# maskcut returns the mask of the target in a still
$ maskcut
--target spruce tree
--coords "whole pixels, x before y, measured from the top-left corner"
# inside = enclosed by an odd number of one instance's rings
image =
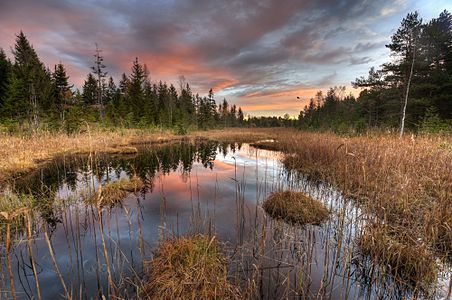
[[[50,74],[45,68],[43,64],[39,59],[37,54],[22,31],[16,36],[16,43],[13,52],[15,60],[13,71],[15,74],[16,78],[20,83],[19,87],[23,90],[19,93],[25,97],[21,99],[16,99],[14,105],[18,110],[20,106],[26,107],[28,121],[30,126],[30,129],[35,130],[39,127],[40,121],[40,116],[43,110],[44,110],[52,105],[51,88],[52,87]]]
[[[56,106],[59,113],[62,119],[64,120],[64,114],[65,108],[70,100],[71,100],[73,95],[71,89],[74,86],[69,84],[69,77],[66,72],[64,65],[60,63],[55,66],[53,77],[53,92]]]
[[[144,96],[144,92],[143,87],[145,79],[145,71],[142,65],[139,62],[137,57],[133,63],[132,67],[132,71],[130,77],[130,83],[128,89],[128,100],[131,106],[134,120],[138,122],[144,115],[143,111],[144,101],[145,103]]]
[[[8,80],[10,75],[11,69],[11,64],[9,60],[7,58],[2,48],[0,48],[0,110],[5,100],[7,88],[8,86]]]
[[[96,78],[94,77],[92,73],[89,73],[86,80],[85,81],[83,87],[83,92],[82,96],[84,105],[95,105],[97,102],[98,91],[98,86]]]

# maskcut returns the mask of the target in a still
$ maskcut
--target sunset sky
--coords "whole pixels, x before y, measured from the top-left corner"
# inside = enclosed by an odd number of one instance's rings
[[[257,115],[296,115],[319,88],[323,90],[334,85],[348,85],[348,91],[354,92],[349,83],[358,76],[365,75],[371,66],[378,66],[389,59],[389,53],[384,47],[404,16],[411,11],[418,10],[425,21],[435,17],[444,9],[452,10],[452,0],[247,0],[240,1],[188,0],[135,1],[25,0],[0,0],[0,46],[11,56],[10,48],[14,44],[15,36],[22,29],[48,67],[61,61],[67,67],[71,82],[80,88],[92,64],[95,42],[102,49],[109,75],[113,75],[117,82],[121,73],[129,73],[132,61],[136,57],[148,66],[152,82],[160,80],[176,83],[179,76],[184,75],[194,91],[204,95],[213,87],[217,101],[225,97],[231,102],[241,105],[246,114]],[[304,101],[297,100],[299,95]]]

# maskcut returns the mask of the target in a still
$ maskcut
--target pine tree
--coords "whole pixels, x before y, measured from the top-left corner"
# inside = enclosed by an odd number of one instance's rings
[[[238,122],[240,126],[243,126],[244,122],[244,114],[241,107],[239,107],[238,112]]]
[[[15,60],[13,70],[15,83],[14,84],[20,91],[12,91],[15,89],[9,89],[9,96],[5,101],[14,101],[14,103],[7,103],[11,109],[19,111],[25,108],[30,130],[35,130],[39,128],[41,114],[42,114],[53,105],[52,88],[51,76],[39,59],[35,51],[28,41],[22,30],[16,37],[16,43],[13,52]]]
[[[67,74],[63,64],[59,63],[60,64],[55,65],[55,70],[53,74],[53,91],[55,102],[57,109],[61,117],[64,121],[64,114],[65,108],[68,103],[72,98],[73,95],[71,89],[73,86],[69,85],[69,77]]]
[[[137,57],[133,63],[132,67],[132,71],[130,77],[130,82],[128,90],[128,100],[131,106],[134,120],[138,122],[144,116],[143,109],[145,103],[144,92],[143,88],[145,80],[145,71],[142,65],[139,62]]]
[[[11,64],[9,60],[7,58],[2,48],[0,48],[0,110],[5,100],[7,88],[8,86],[8,80],[10,76],[11,70]]]
[[[83,87],[83,95],[82,93],[83,103],[86,105],[95,105],[97,101],[98,91],[98,86],[97,81],[93,75],[92,73],[89,73],[86,80],[85,81]]]
[[[408,103],[408,99],[416,61],[416,55],[418,55],[421,34],[422,22],[417,12],[413,12],[408,14],[402,21],[400,26],[396,32],[391,38],[391,43],[386,46],[391,50],[392,54],[395,58],[395,63],[385,65],[384,71],[389,75],[385,78],[391,80],[392,80],[396,86],[400,86],[404,88],[402,92],[403,98],[401,113],[400,130],[400,135],[402,136],[404,132],[406,115],[406,111]]]

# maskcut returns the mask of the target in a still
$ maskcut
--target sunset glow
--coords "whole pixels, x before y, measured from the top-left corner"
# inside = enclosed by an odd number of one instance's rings
[[[378,66],[389,58],[389,52],[383,47],[408,11],[421,10],[426,19],[436,16],[441,10],[452,8],[450,0],[427,1],[421,0],[347,1],[301,1],[297,0],[281,1],[85,1],[22,1],[2,0],[0,4],[0,45],[11,58],[10,46],[14,45],[15,35],[22,29],[49,69],[61,61],[67,68],[71,82],[79,89],[92,65],[95,43],[102,49],[108,73],[118,79],[123,72],[129,73],[132,62],[136,57],[148,67],[152,81],[166,81],[176,84],[179,76],[183,74],[196,94],[205,95],[212,87],[217,101],[227,98],[229,102],[239,104],[247,115],[297,115],[307,102],[319,89],[324,90],[331,86],[347,85],[347,93],[358,94],[349,85],[358,76],[365,75],[371,66]]]

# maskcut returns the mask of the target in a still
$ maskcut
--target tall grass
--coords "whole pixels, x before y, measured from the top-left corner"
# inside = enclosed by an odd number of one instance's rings
[[[275,145],[287,154],[283,162],[288,168],[306,174],[312,179],[327,182],[337,186],[347,196],[354,200],[372,219],[368,222],[369,229],[364,232],[369,236],[361,240],[364,253],[371,253],[381,265],[390,264],[394,268],[416,269],[415,278],[431,279],[434,262],[429,257],[436,254],[442,257],[450,258],[452,253],[452,204],[452,151],[443,145],[452,142],[449,137],[431,137],[427,136],[399,138],[391,135],[344,137],[326,133],[289,132],[280,134]],[[388,247],[388,241],[393,241],[393,245],[404,245],[399,247]],[[410,262],[418,265],[409,267]],[[366,245],[366,241],[372,241],[370,245]],[[405,259],[404,265],[399,263]],[[379,228],[378,231],[371,228]]]

